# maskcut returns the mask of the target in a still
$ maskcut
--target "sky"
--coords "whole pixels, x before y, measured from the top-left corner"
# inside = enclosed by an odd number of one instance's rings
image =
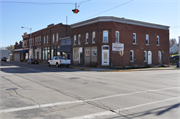
[[[47,25],[54,23],[55,24],[61,23],[66,24],[66,15],[67,17],[67,24],[70,25],[75,23],[93,18],[100,16],[111,16],[128,19],[158,24],[163,25],[170,26],[169,32],[170,32],[169,38],[175,38],[178,42],[178,36],[180,36],[180,0],[0,0],[0,47],[5,47],[10,45],[14,45],[16,41],[18,42],[22,40],[22,36],[24,32],[31,33],[27,28],[22,29],[22,27],[32,28],[32,32],[34,32],[47,27]],[[81,11],[77,14],[74,14],[71,10],[75,8],[75,3],[77,3],[78,9]]]

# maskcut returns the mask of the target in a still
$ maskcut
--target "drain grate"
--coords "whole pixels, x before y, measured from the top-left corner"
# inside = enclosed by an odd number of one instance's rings
[[[5,89],[8,90],[17,90],[19,88],[8,88],[10,89]]]

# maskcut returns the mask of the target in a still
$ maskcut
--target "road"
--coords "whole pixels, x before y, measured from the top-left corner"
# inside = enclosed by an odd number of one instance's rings
[[[31,65],[26,63],[10,62],[2,62],[0,68],[1,68],[0,75],[0,119],[180,119],[180,70],[176,69],[172,70],[156,70],[138,71],[116,72],[107,72],[85,71],[69,68],[59,67],[61,68],[42,66],[44,65]]]

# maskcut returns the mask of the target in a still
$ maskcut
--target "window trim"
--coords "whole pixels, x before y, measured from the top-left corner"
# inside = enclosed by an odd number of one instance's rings
[[[134,51],[132,50],[130,50],[130,62],[134,62]],[[131,58],[131,51],[132,53],[132,61]]]
[[[96,35],[94,30],[92,33],[92,43],[95,43],[95,37]]]
[[[109,38],[109,35],[108,30],[104,30],[103,33],[103,43],[108,43],[109,41],[108,36]],[[107,41],[104,41],[104,33],[107,32]]]
[[[76,35],[74,35],[74,45],[76,45]]]
[[[89,34],[87,32],[86,35],[85,44],[88,44]]]
[[[115,34],[115,42],[116,42],[120,42],[119,39],[120,34],[119,31],[116,31]],[[118,33],[117,39],[118,39],[117,41],[116,40],[116,34]]]
[[[133,44],[135,44],[137,44],[137,38],[136,33],[133,33],[133,37],[135,34],[135,43],[134,43],[134,36],[133,38]]]
[[[144,59],[145,57],[144,62],[145,62],[149,61],[147,59],[147,51],[144,51],[145,55],[144,53]]]
[[[149,45],[149,39],[149,34],[146,34],[146,40],[147,42],[148,40],[148,43],[146,42],[146,46],[147,45]],[[148,39],[147,38],[148,35]]]
[[[160,46],[160,40],[159,36],[156,36],[156,41],[157,43],[158,41],[157,46]]]

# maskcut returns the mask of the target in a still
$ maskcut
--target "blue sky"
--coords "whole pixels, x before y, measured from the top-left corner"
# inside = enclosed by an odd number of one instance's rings
[[[178,36],[180,36],[180,0],[91,0],[82,3],[78,9],[81,11],[77,14],[74,14],[71,10],[75,8],[74,3],[79,3],[87,0],[0,0],[1,1],[27,2],[33,2],[37,4],[19,3],[8,3],[0,2],[0,47],[5,47],[10,45],[14,45],[16,41],[22,40],[22,36],[24,32],[30,33],[28,29],[22,29],[21,26],[32,28],[32,32],[34,32],[44,28],[48,25],[53,23],[56,24],[61,23],[66,24],[66,15],[68,18],[68,25],[92,18],[100,16],[113,16],[122,18],[123,17],[129,19],[141,21],[158,24],[170,26],[170,38],[176,38],[178,42]],[[38,5],[38,3],[67,3],[65,4],[58,4]],[[130,2],[122,6],[120,5],[126,3],[125,2]]]

